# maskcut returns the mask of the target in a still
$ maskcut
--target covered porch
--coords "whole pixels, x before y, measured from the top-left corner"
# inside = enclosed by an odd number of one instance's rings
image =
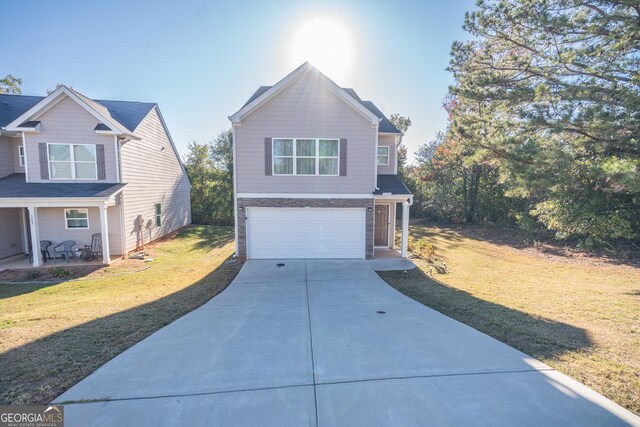
[[[410,207],[413,203],[413,196],[397,175],[378,175],[378,187],[374,195],[374,258],[407,258],[409,231],[409,215]],[[401,208],[401,240],[399,248],[396,248],[397,210]]]
[[[120,193],[125,184],[63,183],[25,183],[23,174],[16,174],[0,179],[0,263],[0,269],[13,268],[34,268],[78,260],[81,251],[87,244],[96,258],[90,262],[109,265],[114,256],[124,254],[121,221],[121,200]]]

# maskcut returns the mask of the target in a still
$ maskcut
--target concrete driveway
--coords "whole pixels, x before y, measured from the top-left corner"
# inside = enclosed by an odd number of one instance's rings
[[[65,402],[66,425],[125,425],[360,426],[489,425],[601,426],[640,425],[640,419],[597,393],[540,362],[492,338],[405,297],[382,281],[365,261],[308,260],[248,261],[230,287],[211,301],[130,348],[59,397],[55,402]]]

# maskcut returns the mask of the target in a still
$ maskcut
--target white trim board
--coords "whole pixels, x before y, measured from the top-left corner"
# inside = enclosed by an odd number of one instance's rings
[[[315,199],[372,199],[375,197],[371,194],[327,194],[295,193],[237,193],[235,198],[284,198]]]

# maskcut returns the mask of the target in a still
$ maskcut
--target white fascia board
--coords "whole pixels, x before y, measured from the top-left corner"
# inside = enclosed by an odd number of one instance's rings
[[[0,208],[11,208],[32,206],[37,207],[87,207],[108,206],[115,205],[115,199],[111,200],[113,198],[90,198],[86,197],[76,198],[65,198],[0,198]]]
[[[288,198],[311,199],[370,199],[375,197],[371,194],[330,194],[290,193],[237,193],[236,198]]]
[[[306,72],[310,72],[324,84],[333,92],[344,101],[370,121],[372,125],[377,125],[381,119],[367,109],[339,86],[313,66],[308,62],[306,62],[293,71],[257,98],[229,117],[229,120],[233,123],[240,123],[243,118],[250,113],[294,82],[300,76]]]
[[[113,129],[117,129],[122,134],[129,134],[128,130],[118,123],[105,117],[85,102],[79,97],[65,86],[61,85],[56,89],[20,116],[6,126],[6,129],[11,131],[16,130],[22,131],[24,129],[18,129],[20,124],[37,117],[62,100],[65,95],[72,99],[101,122]]]

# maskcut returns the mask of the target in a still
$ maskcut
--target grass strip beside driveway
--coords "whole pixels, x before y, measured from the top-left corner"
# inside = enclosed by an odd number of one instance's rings
[[[80,281],[69,281],[56,284],[0,284],[0,404],[46,404],[112,358],[159,329],[201,305],[225,289],[237,273],[239,266],[234,263],[223,264],[234,252],[233,227],[194,226],[180,232],[175,236],[146,247],[154,260],[150,269],[136,273],[113,276],[118,273],[118,263],[105,268],[109,276]]]

